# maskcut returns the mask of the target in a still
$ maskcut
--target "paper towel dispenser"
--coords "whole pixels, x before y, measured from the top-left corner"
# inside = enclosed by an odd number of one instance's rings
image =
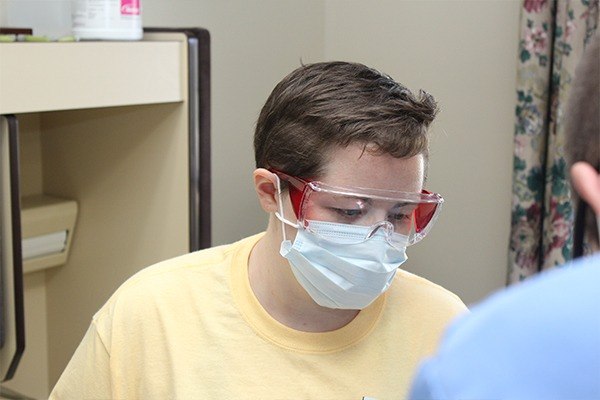
[[[31,272],[64,264],[67,259],[73,235],[77,214],[78,207],[75,201],[47,195],[24,196],[21,200],[22,253],[23,261],[23,273]]]

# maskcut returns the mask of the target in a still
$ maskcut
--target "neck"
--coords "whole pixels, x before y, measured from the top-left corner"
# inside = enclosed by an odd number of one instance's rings
[[[271,216],[265,236],[259,241],[250,254],[249,263],[249,274],[250,286],[263,308],[277,321],[293,329],[310,332],[322,332],[336,330],[346,325],[355,318],[359,311],[353,310],[330,309],[317,304],[300,285],[295,278],[287,260],[278,253],[282,239],[280,223],[275,217]]]

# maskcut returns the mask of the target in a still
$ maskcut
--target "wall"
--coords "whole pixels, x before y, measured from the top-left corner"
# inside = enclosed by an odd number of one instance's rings
[[[431,161],[428,188],[442,194],[446,201],[440,219],[426,240],[410,249],[406,268],[426,277],[459,294],[465,302],[471,303],[504,285],[507,265],[507,253],[509,233],[512,166],[512,139],[514,120],[519,11],[519,1],[381,1],[369,3],[368,8],[359,0],[327,0],[326,5],[325,55],[327,59],[343,59],[360,61],[380,69],[414,90],[425,89],[435,96],[442,108],[432,132]]]
[[[261,108],[273,87],[284,76],[303,62],[314,62],[323,59],[324,1],[278,0],[180,1],[144,0],[144,25],[149,26],[200,26],[209,30],[211,35],[212,79],[212,114],[213,244],[228,243],[265,229],[268,218],[259,207],[252,183],[252,172],[254,168],[253,147],[252,141],[255,123]]]

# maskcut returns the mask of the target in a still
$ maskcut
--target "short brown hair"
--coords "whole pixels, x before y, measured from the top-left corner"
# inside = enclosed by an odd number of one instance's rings
[[[274,89],[263,108],[257,122],[254,140],[256,167],[274,168],[298,177],[315,178],[322,174],[328,153],[331,149],[356,144],[362,145],[366,151],[402,158],[423,154],[427,158],[428,146],[427,129],[437,113],[437,104],[432,96],[421,90],[418,97],[387,75],[359,63],[339,62],[324,62],[301,66],[283,79]]]

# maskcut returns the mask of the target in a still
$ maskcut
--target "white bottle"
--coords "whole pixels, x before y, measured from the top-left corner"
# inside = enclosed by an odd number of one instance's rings
[[[141,0],[76,0],[73,4],[73,34],[78,38],[84,40],[138,40],[142,38],[143,32],[142,28],[141,5]]]

